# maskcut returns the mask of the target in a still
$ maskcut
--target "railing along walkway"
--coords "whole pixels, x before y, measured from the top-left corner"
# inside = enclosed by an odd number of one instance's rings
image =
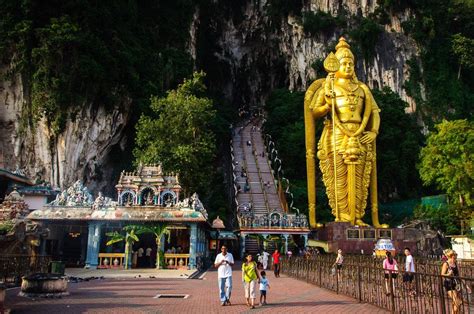
[[[9,285],[15,285],[21,283],[21,277],[37,272],[47,272],[49,264],[51,261],[51,256],[38,256],[24,255],[7,254],[0,256],[0,282]]]
[[[403,282],[404,272],[400,270],[393,280],[390,275],[386,286],[384,269],[369,266],[371,264],[357,263],[347,263],[346,259],[340,272],[331,272],[334,261],[333,256],[321,257],[307,259],[300,257],[282,260],[281,271],[291,277],[309,282],[313,284],[357,299],[361,302],[369,303],[388,310],[394,313],[450,313],[453,303],[443,285],[446,278],[437,274],[415,273],[412,286]],[[460,287],[459,295],[462,300],[458,313],[474,313],[473,296],[469,291],[469,287],[474,287],[474,279],[470,277],[459,277]],[[389,287],[389,293],[387,293],[386,287]]]

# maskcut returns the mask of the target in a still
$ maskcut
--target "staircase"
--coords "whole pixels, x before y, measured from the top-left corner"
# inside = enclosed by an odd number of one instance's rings
[[[260,123],[253,120],[242,126],[234,129],[233,144],[236,184],[241,186],[242,190],[237,196],[237,201],[239,205],[251,203],[253,211],[255,215],[261,215],[266,214],[275,209],[281,210],[282,208],[275,184],[274,178],[268,161],[263,139],[260,129]],[[246,178],[251,190],[245,192],[243,190],[246,183]],[[241,176],[243,171],[246,177]]]
[[[260,121],[255,118],[233,129],[232,145],[234,182],[236,189],[235,199],[237,207],[237,215],[241,234],[247,235],[245,239],[245,251],[255,254],[258,250],[258,240],[250,236],[254,235],[309,234],[306,218],[297,217],[297,215],[286,212],[278,193],[278,183],[273,174],[265,147]],[[274,250],[274,244],[269,242],[268,250]],[[273,218],[277,217],[276,223]]]

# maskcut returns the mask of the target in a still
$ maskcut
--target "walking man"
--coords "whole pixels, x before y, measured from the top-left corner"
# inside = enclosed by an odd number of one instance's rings
[[[228,252],[226,246],[221,246],[221,252],[216,257],[214,267],[218,269],[218,281],[220,296],[220,301],[222,306],[231,305],[230,301],[232,286],[232,267],[234,264],[234,260],[232,254]]]

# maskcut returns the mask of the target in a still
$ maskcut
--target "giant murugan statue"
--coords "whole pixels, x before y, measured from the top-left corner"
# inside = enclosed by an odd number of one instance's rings
[[[331,208],[336,222],[349,222],[353,225],[368,226],[362,220],[365,213],[369,188],[372,214],[372,222],[375,227],[389,227],[379,223],[378,214],[376,160],[376,151],[375,140],[379,131],[380,122],[379,109],[368,87],[357,79],[354,68],[355,60],[348,44],[342,37],[337,45],[335,54],[331,52],[324,62],[324,67],[328,73],[327,77],[314,81],[306,92],[304,104],[306,153],[310,225],[314,228],[320,226],[316,221],[316,166],[315,155],[319,160],[319,165]],[[324,118],[324,128],[316,150],[315,127],[315,119]]]

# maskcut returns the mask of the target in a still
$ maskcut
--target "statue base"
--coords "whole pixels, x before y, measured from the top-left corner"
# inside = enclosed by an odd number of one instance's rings
[[[346,222],[329,222],[324,227],[314,230],[311,234],[312,246],[320,247],[329,253],[336,253],[339,248],[345,253],[354,254],[372,254],[376,244],[379,239],[390,239],[397,253],[403,252],[405,247],[409,247],[415,255],[417,252],[417,243],[415,239],[405,234],[406,230],[402,228],[392,228],[382,229],[371,227],[364,227],[354,226]],[[405,240],[411,238],[413,239],[407,240]]]

